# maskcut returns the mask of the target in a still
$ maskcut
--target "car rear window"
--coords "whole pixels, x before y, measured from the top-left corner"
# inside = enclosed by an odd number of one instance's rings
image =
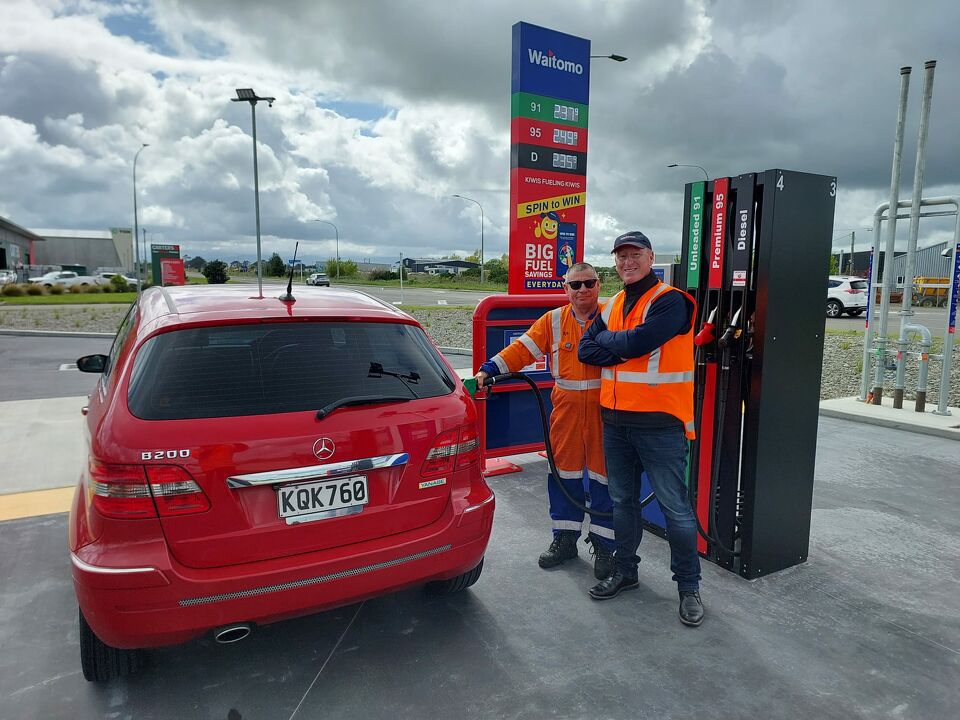
[[[851,289],[867,291],[868,285],[867,281],[863,280],[855,280],[850,282]]]
[[[451,393],[456,384],[433,345],[419,327],[396,323],[297,322],[193,328],[167,332],[147,340],[137,353],[128,390],[128,406],[132,414],[147,421],[238,416],[316,410],[347,397],[376,395],[427,398]]]

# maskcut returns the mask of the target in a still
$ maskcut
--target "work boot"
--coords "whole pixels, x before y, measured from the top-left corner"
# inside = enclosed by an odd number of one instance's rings
[[[599,541],[593,537],[588,537],[588,541],[591,546],[590,552],[594,557],[594,575],[597,580],[603,580],[611,575],[614,569],[614,559],[612,553]]]
[[[704,608],[698,591],[685,591],[681,590],[679,593],[680,600],[679,611],[679,616],[682,623],[688,626],[696,627],[702,624],[704,616]]]
[[[588,591],[591,598],[598,600],[612,599],[618,595],[623,591],[637,588],[639,585],[638,578],[628,578],[621,573],[619,569],[614,568],[611,575],[594,586]]]
[[[555,533],[553,540],[547,550],[539,556],[538,562],[540,567],[545,569],[554,567],[562,563],[567,560],[577,557],[578,551],[576,546],[578,535],[575,531],[564,530]]]

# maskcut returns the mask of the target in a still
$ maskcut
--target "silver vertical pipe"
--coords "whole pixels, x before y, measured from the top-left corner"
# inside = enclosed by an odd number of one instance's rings
[[[895,248],[897,210],[899,202],[899,188],[902,160],[902,147],[911,67],[905,66],[900,69],[901,80],[890,188],[890,197],[888,206],[891,211],[887,230],[886,245],[884,253],[884,270],[881,288],[881,303],[879,336],[877,340],[879,361],[876,367],[873,397],[873,404],[880,405],[883,391],[883,375],[885,363],[885,353],[887,326],[889,307],[889,293],[891,285],[892,262]]]
[[[934,72],[937,61],[926,61],[925,71],[914,178],[907,252],[904,277],[905,289],[900,313],[901,325],[898,342],[896,384],[894,394],[894,407],[898,409],[902,408],[905,379],[907,336],[903,329],[908,320],[912,315],[912,296],[915,261],[923,186],[923,178],[925,163],[925,148],[928,132]]]
[[[256,119],[255,110],[256,102],[251,102],[253,144],[254,166],[255,196],[256,230],[258,291],[259,298],[263,298],[262,287],[262,269],[261,236],[258,173],[257,143],[256,134]]]
[[[866,316],[863,355],[861,375],[861,389],[859,398],[862,403],[867,401],[870,373],[870,360],[876,322],[874,315],[875,303],[874,299],[877,293],[877,281],[880,261],[879,243],[875,242],[871,250],[871,269]],[[873,222],[873,237],[879,240],[881,223],[880,219],[883,212],[886,208],[886,204],[881,204],[874,213]]]

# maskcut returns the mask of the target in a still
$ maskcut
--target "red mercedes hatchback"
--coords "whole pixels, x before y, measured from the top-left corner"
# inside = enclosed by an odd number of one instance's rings
[[[78,603],[82,669],[87,680],[107,680],[135,669],[138,649],[180,643],[210,631],[221,643],[243,639],[253,626],[344,605],[420,583],[439,593],[462,590],[478,580],[492,525],[494,498],[481,473],[475,406],[459,379],[417,322],[394,307],[354,290],[301,288],[295,301],[249,297],[249,287],[190,286],[147,289],[122,322],[110,353],[78,359],[79,370],[103,373],[85,411],[90,454],[75,494],[69,522],[69,548]]]

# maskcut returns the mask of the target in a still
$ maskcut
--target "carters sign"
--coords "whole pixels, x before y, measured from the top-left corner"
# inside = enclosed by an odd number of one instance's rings
[[[525,23],[513,25],[512,95],[509,278],[510,294],[554,293],[561,289],[563,277],[571,265],[583,259],[583,239],[585,216],[590,41]]]

